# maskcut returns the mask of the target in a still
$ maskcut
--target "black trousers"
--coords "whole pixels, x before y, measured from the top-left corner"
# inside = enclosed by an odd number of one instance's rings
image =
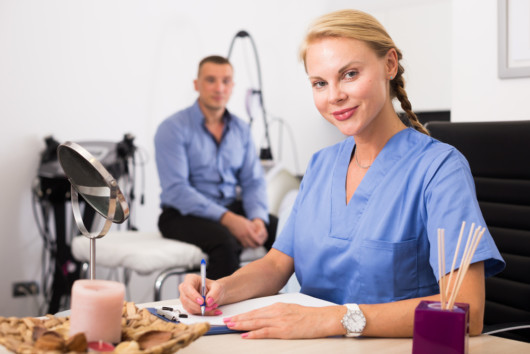
[[[240,267],[240,257],[243,247],[237,239],[226,227],[215,221],[190,215],[183,215],[176,209],[169,207],[164,207],[159,219],[158,224],[159,229],[163,237],[177,240],[196,245],[205,253],[208,255],[207,274],[207,278],[215,280],[231,274]],[[278,220],[277,217],[269,214],[269,222],[266,226],[268,234],[268,238],[263,246],[268,250],[271,248],[275,239]],[[245,216],[241,201],[237,201],[226,207],[231,211],[237,214]]]

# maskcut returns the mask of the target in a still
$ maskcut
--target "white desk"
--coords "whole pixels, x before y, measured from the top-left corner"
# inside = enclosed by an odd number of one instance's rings
[[[412,350],[412,339],[335,338],[300,340],[249,340],[241,339],[238,334],[226,334],[201,337],[187,347],[179,350],[177,354],[249,354],[277,354],[302,353],[306,354],[357,353],[405,353],[410,354]],[[470,338],[469,347],[469,354],[513,354],[530,353],[530,344],[486,335]],[[0,354],[6,354],[11,353],[0,345]]]
[[[208,353],[223,354],[238,354],[242,353],[265,354],[302,353],[306,354],[351,353],[405,353],[410,354],[412,350],[412,339],[364,338],[347,338],[343,337],[319,339],[299,340],[278,340],[274,339],[256,340],[242,339],[239,334],[225,334],[223,335],[213,335],[201,337],[187,347],[178,351],[179,354],[204,354]],[[487,335],[469,338],[469,353],[491,354],[530,353],[530,343],[515,341]],[[140,307],[149,307],[175,304],[179,300],[166,300],[155,303],[150,303],[138,305]]]
[[[245,354],[249,353],[256,354],[281,354],[288,353],[320,354],[343,353],[405,353],[410,354],[412,350],[412,339],[370,338],[353,338],[337,337],[321,339],[293,340],[279,340],[275,339],[257,340],[242,339],[239,334],[225,334],[204,336],[199,338],[187,347],[179,350],[177,354]],[[515,341],[487,335],[469,338],[469,354],[511,354],[530,353],[530,343]],[[149,307],[175,304],[179,300],[166,300],[161,302],[141,304],[137,307]],[[4,347],[0,345],[0,354],[9,353]]]
[[[412,350],[412,339],[361,338],[335,338],[300,340],[253,340],[243,339],[237,334],[204,336],[198,339],[187,347],[178,351],[179,354],[204,354],[208,353],[225,354],[237,354],[241,353],[264,354],[302,353],[306,354],[349,353],[405,353],[410,354]],[[530,353],[530,344],[486,335],[471,337],[469,343],[469,353],[493,354]]]

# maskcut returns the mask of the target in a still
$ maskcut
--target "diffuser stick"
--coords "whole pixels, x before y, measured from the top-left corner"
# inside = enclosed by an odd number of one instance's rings
[[[445,245],[444,247],[445,241],[445,229],[441,229],[441,239],[442,259],[442,275],[441,279],[442,287],[441,291],[442,303],[442,309],[445,308],[446,304],[446,297],[445,295],[446,291],[446,287],[447,285],[445,275],[446,275],[445,268]]]
[[[465,228],[465,221],[463,221],[462,224],[460,231],[458,240],[451,267],[449,278],[447,283],[445,296],[448,298],[449,296],[448,291],[451,284],[451,282],[453,275],[460,246],[463,234],[463,232]]]
[[[437,246],[438,252],[438,276],[439,280],[440,296],[440,304],[443,310],[444,302],[444,293],[443,282],[442,263],[442,259],[444,258],[442,246],[442,237],[441,230],[439,227],[437,230],[437,236],[438,248]]]
[[[463,268],[464,261],[466,257],[466,254],[469,248],[470,242],[472,238],[474,228],[475,224],[473,223],[472,222],[471,226],[463,253],[461,257],[459,269],[459,271],[454,282],[451,290],[451,294],[455,293],[456,287],[460,274],[460,272]]]
[[[457,278],[456,286],[455,290],[451,293],[451,297],[448,305],[450,310],[453,306],[456,298],[469,267],[473,256],[480,241],[486,229],[478,227],[475,233],[469,250],[468,250],[463,268],[459,270]]]

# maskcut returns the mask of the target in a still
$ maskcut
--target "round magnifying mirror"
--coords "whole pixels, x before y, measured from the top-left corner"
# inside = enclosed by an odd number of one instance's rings
[[[107,233],[113,223],[122,223],[129,217],[129,208],[124,196],[119,189],[117,182],[101,163],[93,155],[80,145],[72,142],[67,142],[58,146],[57,150],[59,162],[71,184],[71,194],[73,214],[77,225],[82,234],[91,239],[90,248],[90,268],[91,278],[94,279],[95,267],[95,239],[102,237]],[[86,202],[98,213],[105,219],[105,223],[102,229],[99,233],[91,233],[85,228],[79,206],[78,195],[81,195]]]

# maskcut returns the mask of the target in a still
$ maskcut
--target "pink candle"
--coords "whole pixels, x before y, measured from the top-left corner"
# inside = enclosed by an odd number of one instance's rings
[[[102,280],[78,280],[73,283],[71,298],[70,336],[80,332],[85,333],[88,342],[100,342],[119,343],[121,340],[121,322],[125,288],[123,284],[118,282]]]

